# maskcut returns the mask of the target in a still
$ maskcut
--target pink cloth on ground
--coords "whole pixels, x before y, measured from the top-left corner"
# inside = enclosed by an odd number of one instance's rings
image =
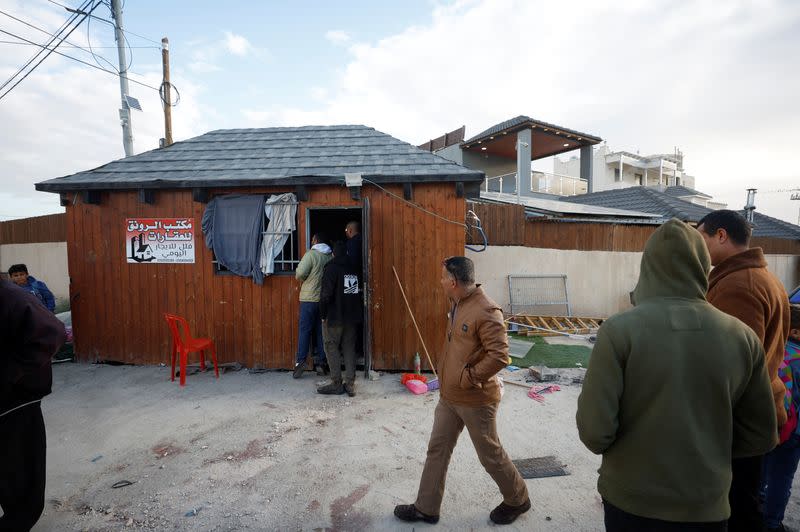
[[[533,385],[529,390],[528,395],[530,398],[542,403],[546,400],[541,394],[546,393],[550,393],[560,391],[560,387],[557,385]]]

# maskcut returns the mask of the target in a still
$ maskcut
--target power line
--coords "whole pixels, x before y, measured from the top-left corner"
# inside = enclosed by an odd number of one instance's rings
[[[31,43],[14,41],[0,40],[0,44],[20,45],[25,46],[37,46],[41,47],[42,45],[35,43]],[[128,46],[129,49],[161,49],[161,47],[155,46]],[[63,45],[59,46],[60,49],[67,48],[73,48],[80,49],[86,51],[84,47],[77,45]],[[117,49],[117,46],[93,46],[93,49]]]
[[[25,42],[15,41],[10,41],[0,40],[0,44],[6,43],[9,44],[16,44],[28,46],[35,46],[40,48],[44,48],[44,45],[26,39],[22,37],[4,30],[0,29],[0,32],[13,36],[24,41]],[[86,64],[79,59],[62,53],[57,50],[55,53],[69,59]],[[136,72],[130,71],[126,71],[126,74],[131,75],[131,74],[142,77],[146,75]],[[88,50],[79,46],[73,46],[73,48],[79,49],[88,53]],[[119,71],[115,68],[113,69],[117,72],[110,72],[119,75]],[[138,83],[137,81],[129,78],[129,80]],[[65,48],[65,46],[59,46],[59,48]],[[118,47],[107,47],[116,49]],[[155,47],[144,47],[147,48],[157,48]],[[150,86],[146,85],[149,88],[155,88]],[[93,66],[90,63],[89,66]],[[107,71],[105,68],[103,71]]]
[[[139,34],[133,32],[129,30],[122,30],[123,32],[140,38],[155,44],[160,46],[161,43],[159,42]],[[46,0],[53,4],[61,7],[68,11],[73,12],[80,11],[73,8],[71,8],[65,5],[54,0]],[[113,21],[104,18],[89,14],[90,17],[107,23],[113,25],[111,26],[116,26]]]
[[[34,61],[42,54],[42,50],[41,50],[35,54],[7,80],[0,86],[0,91],[4,88],[18,76]],[[68,18],[68,20],[61,25],[56,34],[60,36],[77,18],[77,15],[73,15]],[[48,41],[46,46],[48,47],[57,39],[55,37],[49,41]],[[84,7],[89,5],[90,0],[87,1]],[[74,29],[70,31],[74,31]]]
[[[4,11],[0,10],[0,14],[4,15],[25,25],[43,33],[51,37],[57,38],[57,36],[37,26],[12,15]],[[97,56],[92,49],[90,40],[89,41],[89,49],[76,45],[68,41],[63,40],[68,44],[73,47],[89,53],[94,57],[97,63]],[[98,56],[107,63],[115,70],[117,70],[112,63],[102,56]],[[89,32],[90,30],[87,21],[87,39],[90,39]]]
[[[43,45],[29,41],[17,35],[11,33],[4,30],[0,29],[1,32],[35,45],[49,50],[61,56],[115,76],[119,76],[120,73],[104,69],[101,67],[66,54],[65,54],[54,49],[47,48]],[[129,81],[159,92],[159,88],[147,84],[130,78]],[[4,95],[0,96],[0,100],[8,93],[7,91]]]

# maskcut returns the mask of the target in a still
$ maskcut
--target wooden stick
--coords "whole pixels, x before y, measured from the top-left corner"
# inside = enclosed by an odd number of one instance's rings
[[[503,379],[503,383],[506,384],[510,384],[527,388],[529,389],[533,387],[533,385],[525,384],[527,383],[522,383],[515,381]]]
[[[405,293],[397,272],[394,266],[391,266],[402,295],[410,315],[415,328],[423,347],[424,352],[436,379],[438,380],[438,376],[434,365],[429,354],[424,341]]]

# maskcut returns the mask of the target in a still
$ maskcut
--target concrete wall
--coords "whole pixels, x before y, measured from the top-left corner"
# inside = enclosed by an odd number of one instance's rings
[[[793,255],[766,255],[768,267],[781,281],[789,293],[800,284],[800,257]]]
[[[614,252],[541,249],[518,246],[489,246],[485,252],[479,253],[468,251],[466,255],[475,262],[477,281],[483,284],[485,290],[505,311],[509,310],[508,274],[566,274],[572,314],[590,317],[606,317],[629,307],[629,293],[637,283],[641,252]]]
[[[54,294],[57,300],[69,298],[69,281],[67,255],[67,246],[65,242],[52,242],[48,243],[20,244],[8,244],[0,245],[0,271],[7,272],[9,267],[14,264],[21,263],[26,264],[30,274],[40,280],[44,281]]]
[[[509,310],[508,274],[566,274],[570,301],[573,315],[592,317],[606,317],[630,307],[629,294],[637,283],[642,252],[583,251],[543,249],[518,246],[489,246],[485,252],[478,253],[467,251],[467,256],[475,262],[477,281],[483,284],[485,290],[505,311]],[[771,271],[779,277],[789,292],[800,283],[800,257],[787,255],[768,255],[767,259]]]

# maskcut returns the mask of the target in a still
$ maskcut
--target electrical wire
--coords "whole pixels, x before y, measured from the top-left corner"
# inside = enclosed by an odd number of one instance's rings
[[[400,196],[391,192],[373,181],[362,177],[362,181],[370,184],[381,190],[386,194],[403,202],[427,214],[449,223],[463,227],[466,231],[470,231],[471,226],[464,223],[452,220],[424,208],[417,204],[407,200]],[[465,244],[466,249],[476,252],[482,252],[486,250],[488,246],[488,240],[484,231],[480,220],[476,213],[470,210],[467,214],[467,218],[472,218],[475,222],[474,227],[477,229],[483,240],[483,248],[479,249]]]
[[[28,43],[24,42],[12,41],[0,40],[0,44],[22,45],[25,46],[42,46],[37,43]],[[153,49],[160,50],[162,47],[152,46],[131,46],[127,48],[134,49]],[[73,48],[80,49],[86,51],[84,47],[77,45],[63,45],[59,46],[60,49],[67,48]],[[93,46],[94,49],[117,49],[117,46]]]
[[[163,81],[159,88],[159,95],[161,99],[163,105],[167,105],[165,90],[166,86],[169,86],[170,91],[174,91],[176,95],[175,101],[169,103],[170,107],[174,107],[177,106],[181,98],[180,93],[177,88],[173,84],[169,82]]]
[[[92,55],[98,65],[102,66],[98,60],[98,58],[103,60],[115,70],[119,72],[115,65],[103,56],[98,56],[94,51],[91,44],[90,31],[90,23],[91,19],[87,19],[87,33],[88,49],[74,44],[66,40],[62,41],[66,43],[71,47],[79,49]],[[6,16],[53,38],[57,38],[57,36],[42,28],[14,16],[4,11],[0,10],[0,13]],[[131,63],[132,61],[132,51],[130,51],[131,55]]]
[[[32,63],[42,54],[43,50],[41,50],[35,54],[7,80],[0,86],[0,91],[4,88],[18,76]],[[77,19],[77,15],[73,15],[68,18],[68,20],[61,25],[56,34],[42,49],[49,47],[66,29],[68,27]],[[88,6],[91,0],[87,0],[83,7]],[[63,42],[69,34],[62,39]],[[69,32],[71,33],[75,28]],[[35,68],[38,64],[32,68]]]
[[[120,73],[108,70],[93,64],[55,50],[55,49],[46,48],[59,55],[85,65],[118,77]],[[43,45],[30,41],[19,36],[1,29],[0,32],[25,41],[40,47],[45,48]],[[135,79],[127,78],[131,82],[159,92],[158,88],[136,80]],[[0,96],[0,100],[8,93],[8,92]]]
[[[26,21],[19,18],[4,11],[0,10],[0,14],[2,14],[10,18],[27,26],[47,35],[51,37],[57,38],[57,36],[50,32],[44,29]],[[70,46],[76,48],[87,51],[84,47],[79,46],[65,40],[64,42]],[[5,43],[14,44],[24,44],[22,43],[14,43],[10,41],[4,41]]]
[[[476,229],[477,229],[483,240],[482,249],[479,249],[470,245],[465,245],[465,248],[471,251],[476,252],[483,252],[487,249],[488,245],[488,239],[482,227],[482,224],[480,219],[474,211],[470,210],[467,213],[467,220],[472,219],[475,223],[470,225]],[[471,228],[472,227],[467,228],[468,234]]]
[[[129,30],[121,30],[125,33],[138,37],[142,39],[150,42],[160,46],[162,42],[154,40],[142,35],[133,32]],[[46,0],[53,4],[61,7],[69,11],[75,11],[75,8],[71,8],[61,3],[54,0]],[[107,23],[111,25],[116,27],[113,21],[94,15],[89,15],[93,18]],[[110,4],[105,2],[104,3],[110,7]],[[124,9],[124,2],[123,7]]]
[[[466,229],[468,228],[466,224],[461,222],[451,220],[434,212],[428,210],[415,203],[409,201],[402,197],[395,194],[376,183],[368,179],[362,178],[362,181],[366,182],[376,187],[385,193],[425,213],[452,224],[460,226]]]

